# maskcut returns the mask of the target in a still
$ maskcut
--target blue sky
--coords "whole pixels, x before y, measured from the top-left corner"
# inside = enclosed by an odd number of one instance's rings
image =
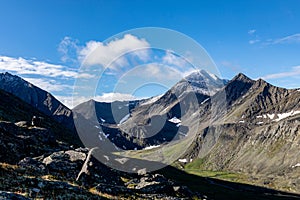
[[[116,34],[131,29],[143,27],[161,27],[175,30],[187,35],[203,46],[215,63],[222,77],[229,79],[241,71],[252,78],[262,77],[274,85],[290,88],[300,88],[300,1],[294,0],[278,1],[274,0],[254,1],[155,1],[98,1],[27,1],[1,0],[0,25],[0,71],[9,71],[22,77],[51,92],[70,107],[70,97],[72,96],[74,80],[79,75],[78,71],[86,53],[91,45],[105,45],[104,41]],[[96,94],[101,98],[111,97],[110,90],[103,89]],[[90,79],[89,74],[81,74],[83,78]],[[137,45],[142,44],[143,38],[138,38]],[[104,79],[108,82],[109,73]],[[147,45],[152,43],[146,40]],[[145,91],[139,95],[145,95]],[[157,91],[164,91],[158,88]],[[108,83],[106,87],[111,87]],[[120,97],[125,95],[120,93]],[[84,95],[81,100],[85,100]],[[130,98],[130,94],[126,94]]]

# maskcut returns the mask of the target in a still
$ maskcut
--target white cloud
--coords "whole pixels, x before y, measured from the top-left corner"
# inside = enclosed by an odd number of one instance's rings
[[[71,37],[65,36],[63,40],[60,43],[57,50],[62,55],[61,60],[64,62],[69,62],[67,61],[73,62],[77,62],[77,59],[76,59],[78,52],[80,49],[78,45],[78,42],[80,41],[72,39]]]
[[[249,33],[247,34],[252,35],[257,31],[255,29],[252,29],[247,32]]]
[[[70,68],[60,65],[50,64],[50,63],[38,61],[34,60],[21,58],[22,57],[16,58],[4,56],[0,56],[0,71],[9,71],[17,73],[19,75],[39,75],[47,77],[54,77],[77,78],[78,76],[86,78],[90,78],[94,77],[94,75],[88,74],[79,74],[77,71],[69,69]]]
[[[300,66],[294,66],[291,71],[284,72],[271,74],[261,77],[263,79],[269,80],[272,79],[276,79],[289,77],[289,78],[291,77],[300,75]]]
[[[47,80],[39,78],[23,78],[27,81],[39,87],[40,88],[49,92],[53,92],[64,91],[65,89],[69,89],[72,87],[68,85],[63,85],[58,83],[54,80]]]
[[[268,45],[273,44],[285,44],[296,43],[300,43],[300,33],[295,34],[291,35],[285,37],[276,39],[275,40],[271,40],[265,43]]]
[[[94,96],[96,97],[78,96],[73,96],[75,97],[69,96],[60,96],[56,95],[55,97],[59,100],[65,105],[70,108],[72,108],[78,105],[91,99],[94,99],[95,101],[102,102],[124,101],[128,101],[133,100],[140,99],[142,98],[138,98],[130,94],[118,93],[103,93],[102,95]]]
[[[139,99],[131,94],[117,93],[103,93],[103,95],[94,97],[93,99],[100,102],[109,102],[118,101],[116,100],[121,101],[127,101]]]
[[[91,98],[83,96],[77,96],[73,98],[72,96],[66,96],[54,95],[57,99],[69,108],[71,109],[78,105],[91,99]]]
[[[260,42],[260,40],[256,39],[255,40],[251,40],[250,39],[249,44],[254,44]]]
[[[187,63],[187,61],[180,57],[175,55],[170,51],[166,51],[166,55],[162,58],[163,63],[165,63],[169,65],[174,65],[180,67],[184,67]]]
[[[78,53],[78,59],[83,62],[83,64],[88,66],[97,65],[107,66],[110,62],[114,60],[121,55],[125,53],[130,51],[141,59],[144,60],[148,59],[147,51],[143,50],[138,50],[141,49],[150,47],[149,43],[144,39],[140,39],[132,35],[127,34],[122,38],[113,40],[106,44],[96,41],[89,41]],[[126,60],[119,60],[121,66],[122,62],[126,62]]]
[[[132,70],[125,74],[119,81],[124,81],[124,83],[129,83],[127,84],[134,83],[141,78],[141,82],[168,82],[168,81],[172,82],[176,82],[180,80],[183,76],[184,72],[179,71],[179,70],[164,64],[158,63],[149,63],[151,64],[147,64],[136,67]]]

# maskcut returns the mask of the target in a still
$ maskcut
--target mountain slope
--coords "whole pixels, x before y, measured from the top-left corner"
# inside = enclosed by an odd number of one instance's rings
[[[0,185],[0,199],[105,199],[108,197],[111,199],[125,199],[129,198],[140,199],[155,199],[159,198],[172,199],[179,197],[187,199],[194,197],[202,198],[201,196],[185,187],[159,174],[153,174],[141,175],[129,174],[112,169],[104,165],[94,158],[89,156],[89,149],[85,148],[74,148],[76,145],[76,140],[68,136],[69,130],[49,116],[44,114],[29,104],[17,97],[0,89]],[[39,126],[31,126],[31,118],[35,115],[43,118]],[[84,172],[79,177],[78,175],[83,167],[84,160],[88,164]],[[62,139],[66,139],[63,143]]]
[[[91,119],[93,116],[93,112],[95,112],[97,116],[97,120],[105,133],[105,134],[109,134],[110,140],[114,140],[114,142],[118,147],[128,149],[137,148],[164,143],[173,140],[178,130],[180,129],[183,137],[187,132],[183,125],[178,124],[181,118],[184,118],[196,112],[200,103],[209,98],[209,95],[211,95],[222,88],[227,81],[221,79],[202,70],[193,73],[183,79],[174,86],[163,95],[157,98],[151,98],[148,100],[135,101],[129,102],[121,102],[105,103],[90,101],[84,103],[74,108],[72,112],[85,116],[86,119]],[[128,138],[124,145],[117,143],[113,135],[120,135],[124,138]],[[135,141],[133,146],[129,145],[130,141]],[[98,122],[95,122],[94,126],[98,126]],[[177,119],[177,123],[174,123],[174,119]]]
[[[40,125],[42,128],[51,129],[56,139],[61,140],[67,142],[71,142],[76,145],[80,145],[81,143],[78,137],[74,132],[58,122],[51,117],[46,115],[34,107],[15,96],[0,89],[0,121],[15,123],[22,127],[26,127],[31,126],[31,121],[33,116],[43,117]],[[5,122],[2,126],[6,126]],[[16,128],[12,130],[17,130]]]
[[[261,185],[272,187],[279,189],[286,189],[299,192],[300,190],[299,183],[300,169],[298,166],[300,162],[300,130],[300,109],[299,105],[300,99],[300,92],[296,90],[289,90],[276,87],[260,79],[256,81],[250,79],[243,74],[239,74],[222,89],[226,92],[226,102],[221,105],[219,103],[216,107],[226,106],[227,112],[222,114],[214,123],[204,129],[200,130],[198,135],[185,156],[193,161],[187,165],[187,169],[201,170],[228,171],[247,174],[251,181]],[[220,94],[216,93],[216,97]]]
[[[43,113],[48,116],[50,116],[58,122],[69,128],[73,128],[73,122],[72,124],[73,119],[71,110],[69,109],[61,103],[54,97],[49,93],[39,88],[17,76],[11,74],[6,72],[0,74],[0,89],[1,89],[16,96],[32,106],[36,108]]]

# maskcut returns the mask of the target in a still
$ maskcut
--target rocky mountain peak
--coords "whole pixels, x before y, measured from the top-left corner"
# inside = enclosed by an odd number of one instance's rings
[[[14,86],[19,84],[23,84],[25,86],[29,86],[30,84],[26,81],[19,77],[20,76],[13,75],[7,72],[3,73],[0,73],[0,81],[1,85],[10,85]]]
[[[239,74],[235,76],[232,80],[232,82],[235,81],[250,82],[254,82],[254,81],[244,74],[243,73],[239,73]]]
[[[258,78],[257,82],[256,80],[254,86],[252,87],[259,88],[264,88],[273,86],[264,80],[260,78],[259,80]],[[274,85],[273,87],[275,87]]]
[[[173,88],[173,90],[179,94],[185,92],[194,92],[203,94],[208,95],[210,96],[214,94],[224,86],[228,81],[224,79],[221,79],[217,76],[204,70],[199,70],[193,72],[184,78],[176,84]]]

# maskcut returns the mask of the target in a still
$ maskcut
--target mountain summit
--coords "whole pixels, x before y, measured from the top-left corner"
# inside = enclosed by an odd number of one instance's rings
[[[187,92],[191,92],[191,91],[204,94],[209,96],[214,94],[225,85],[228,81],[229,80],[221,79],[219,77],[204,70],[199,70],[192,73],[185,77],[180,81],[173,87],[176,92],[178,93]]]

